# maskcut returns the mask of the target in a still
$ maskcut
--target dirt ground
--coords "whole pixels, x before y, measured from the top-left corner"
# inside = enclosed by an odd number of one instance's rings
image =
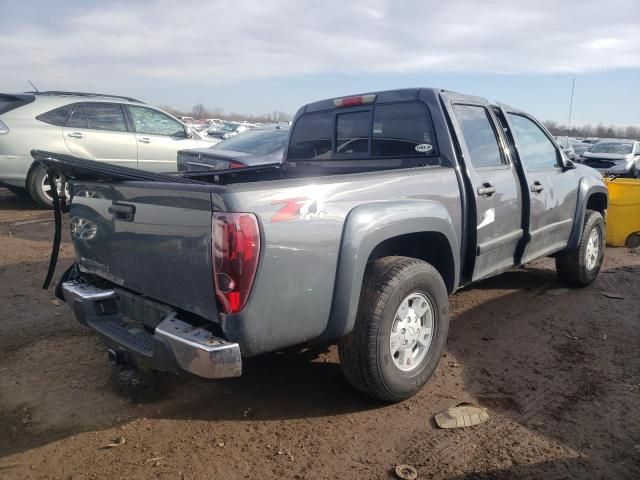
[[[336,350],[275,354],[247,361],[242,378],[211,382],[113,368],[96,336],[76,322],[65,305],[54,305],[52,293],[41,288],[48,262],[53,228],[52,213],[35,209],[32,203],[0,188],[0,462],[0,479],[52,478],[73,479],[131,478],[188,479],[388,479],[397,464],[413,464],[421,478],[449,479],[527,478],[534,479],[596,478],[609,479],[640,479],[640,252],[623,248],[607,249],[605,267],[594,285],[582,290],[569,290],[557,283],[552,261],[546,259],[486,281],[452,296],[452,324],[446,353],[434,377],[416,397],[397,405],[380,405],[354,392],[340,374]],[[454,430],[439,430],[431,420],[437,411],[464,400],[488,407],[490,421],[476,427]],[[57,276],[71,263],[73,254],[66,231]],[[126,442],[114,448],[104,447],[120,437]],[[610,298],[604,294],[620,294],[623,298]]]

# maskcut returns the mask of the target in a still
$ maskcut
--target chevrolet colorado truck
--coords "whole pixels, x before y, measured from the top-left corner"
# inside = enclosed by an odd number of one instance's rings
[[[157,174],[39,151],[31,153],[50,173],[50,178],[60,174],[69,182],[70,202],[56,196],[56,240],[59,244],[61,211],[68,210],[77,260],[58,283],[57,294],[70,306],[78,320],[101,335],[112,359],[147,368],[214,379],[241,375],[243,358],[300,345],[337,343],[343,372],[354,387],[379,401],[398,402],[415,394],[430,378],[443,354],[449,325],[449,295],[464,286],[541,257],[554,256],[559,279],[573,286],[587,286],[597,275],[603,263],[608,192],[596,170],[570,162],[549,133],[533,116],[508,106],[449,91],[425,88],[388,91],[324,100],[303,106],[295,115],[282,162],[246,168],[174,174]],[[47,280],[55,268],[55,247]]]

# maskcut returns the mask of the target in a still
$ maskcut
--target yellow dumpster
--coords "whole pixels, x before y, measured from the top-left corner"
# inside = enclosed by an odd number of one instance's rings
[[[622,246],[627,245],[633,247],[640,245],[640,179],[618,178],[612,179],[605,179],[609,192],[609,205],[607,215],[606,233],[607,237],[607,245],[614,246]]]

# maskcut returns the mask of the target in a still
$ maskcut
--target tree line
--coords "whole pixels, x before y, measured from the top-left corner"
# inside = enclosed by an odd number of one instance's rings
[[[271,123],[286,122],[291,120],[291,115],[285,112],[277,111],[257,115],[253,114],[225,113],[224,109],[220,108],[216,108],[210,109],[206,107],[200,102],[192,107],[191,111],[181,111],[165,104],[159,107],[177,117],[189,116],[197,120],[201,120],[215,118],[227,121],[245,121],[257,123]]]
[[[632,125],[626,126],[605,125],[600,123],[595,126],[590,124],[572,126],[570,128],[566,125],[553,121],[542,122],[552,135],[557,136],[584,137],[615,138],[640,139],[640,126],[636,126]]]

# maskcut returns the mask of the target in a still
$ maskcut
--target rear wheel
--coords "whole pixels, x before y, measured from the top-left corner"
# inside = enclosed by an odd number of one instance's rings
[[[586,286],[592,283],[597,276],[601,268],[603,262],[606,242],[606,236],[603,218],[601,214],[596,211],[588,210],[585,215],[582,234],[580,243],[576,249],[564,255],[556,257],[556,268],[559,279],[570,285],[580,287]]]
[[[632,233],[626,240],[626,241],[625,245],[630,248],[635,248],[640,247],[640,233]]]
[[[428,381],[438,364],[445,346],[449,323],[448,310],[448,294],[443,280],[436,269],[425,261],[404,257],[385,257],[372,261],[367,267],[357,316],[353,331],[339,341],[338,346],[342,369],[346,377],[355,388],[376,399],[388,402],[397,402],[412,396]]]
[[[51,192],[51,188],[47,172],[41,165],[36,165],[31,170],[27,182],[27,188],[30,195],[33,199],[40,207],[49,209],[52,207],[53,199]],[[58,193],[61,194],[61,181],[62,179],[60,175],[56,175],[55,181]],[[65,189],[65,194],[69,199],[68,186]]]

